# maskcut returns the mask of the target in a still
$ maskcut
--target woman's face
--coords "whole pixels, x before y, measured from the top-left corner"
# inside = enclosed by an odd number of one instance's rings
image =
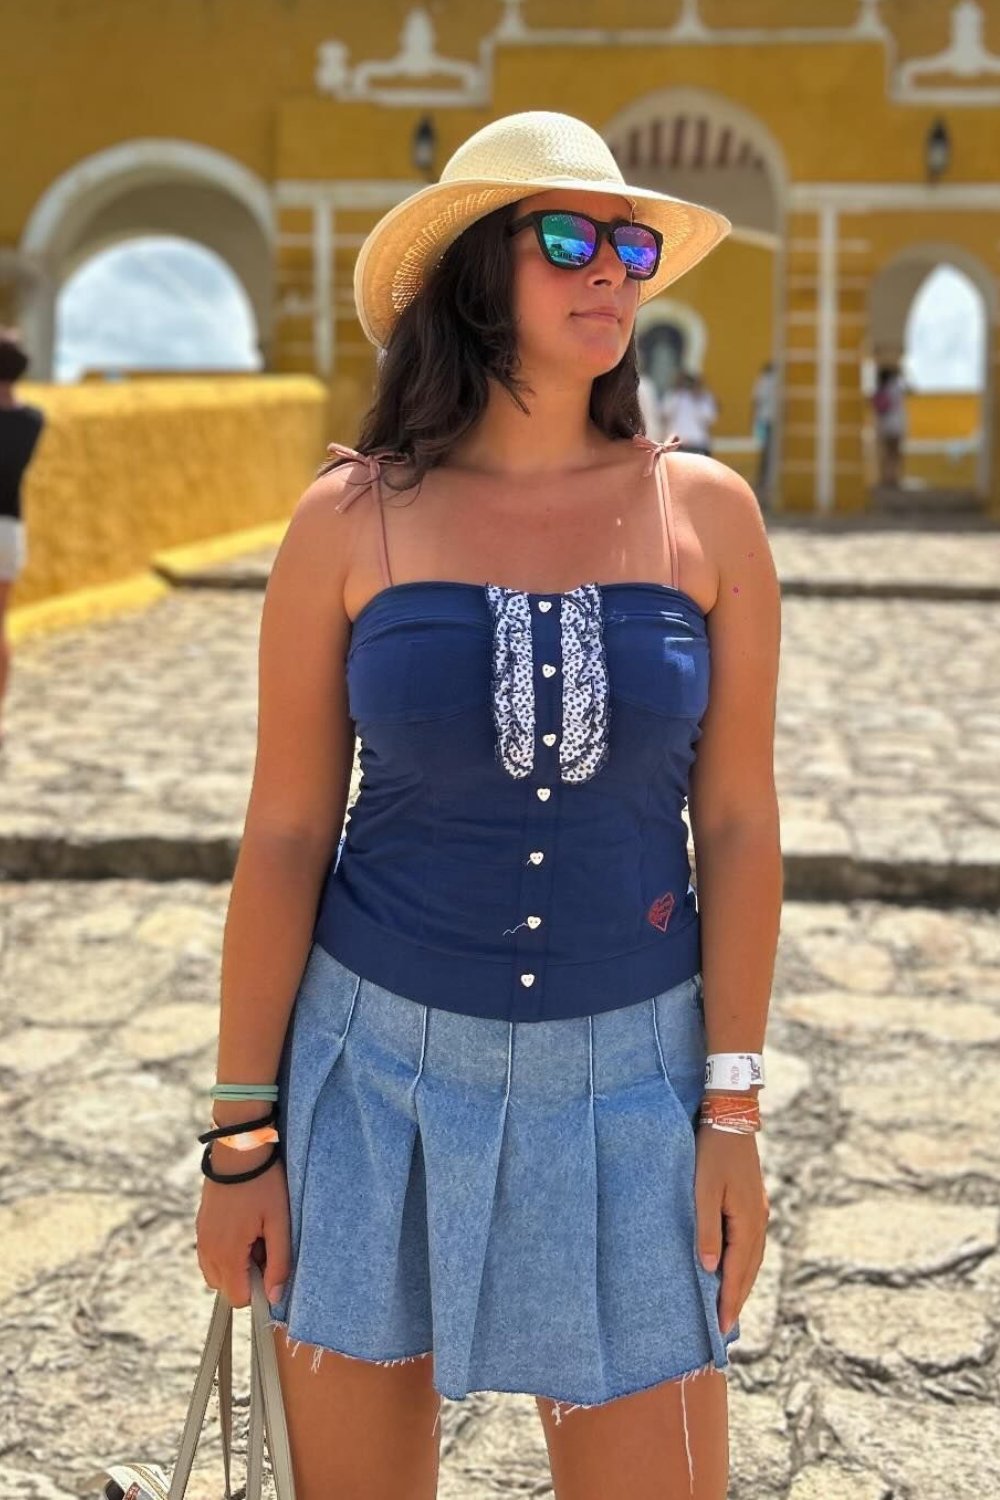
[[[628,277],[624,266],[605,236],[593,260],[585,267],[566,269],[554,266],[545,259],[533,227],[527,226],[512,238],[514,261],[514,309],[520,355],[523,366],[530,371],[544,370],[586,383],[614,368],[624,355],[631,339],[641,282]],[[615,195],[551,189],[519,200],[514,217],[542,209],[578,210],[600,220],[632,217],[629,199]]]

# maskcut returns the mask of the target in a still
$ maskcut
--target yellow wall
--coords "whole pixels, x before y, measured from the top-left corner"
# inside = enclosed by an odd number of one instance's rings
[[[983,418],[981,396],[966,392],[924,393],[910,393],[906,399],[907,421],[909,436],[913,438],[946,440],[972,438],[979,428]]]
[[[48,422],[23,485],[23,511],[28,543],[28,563],[12,594],[15,610],[53,596],[122,580],[147,568],[155,552],[286,518],[323,459],[328,438],[327,394],[323,385],[308,375],[238,379],[185,377],[70,386],[19,383],[21,398],[44,408]]]

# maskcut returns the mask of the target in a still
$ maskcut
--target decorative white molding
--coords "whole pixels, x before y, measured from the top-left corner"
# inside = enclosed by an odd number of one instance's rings
[[[408,179],[377,180],[373,179],[353,180],[349,179],[319,180],[283,179],[274,183],[273,194],[276,206],[283,208],[311,208],[321,203],[328,203],[335,209],[389,209],[424,184]]]
[[[678,19],[669,26],[657,28],[589,28],[555,27],[533,29],[525,24],[518,4],[516,24],[505,32],[503,21],[494,33],[494,38],[518,45],[644,46],[649,45],[673,46],[682,45],[707,46],[780,43],[785,44],[826,44],[830,42],[858,40],[892,42],[892,35],[879,14],[879,0],[860,0],[857,18],[849,26],[734,27],[714,28],[705,23],[700,15],[699,0],[684,0]]]
[[[839,253],[869,253],[872,248],[872,241],[865,239],[844,237],[839,241],[838,248]],[[820,245],[820,241],[814,238],[800,237],[793,237],[789,240],[788,247],[790,251],[818,252]]]
[[[835,205],[842,213],[856,213],[889,209],[914,210],[961,210],[976,211],[1000,208],[1000,181],[977,183],[904,183],[880,182],[832,183],[800,182],[791,184],[789,208],[794,212],[817,212],[827,204]]]
[[[950,13],[950,41],[948,47],[934,55],[909,61],[898,67],[894,96],[902,102],[952,104],[992,104],[1000,102],[1000,84],[976,88],[919,84],[922,77],[949,74],[956,79],[965,80],[1000,77],[1000,56],[990,53],[984,43],[984,19],[981,5],[975,0],[957,0]]]
[[[492,47],[490,37],[481,42],[479,65],[443,56],[437,52],[434,24],[429,12],[420,5],[409,12],[402,27],[395,57],[349,65],[347,45],[338,40],[328,40],[319,45],[314,82],[318,91],[342,100],[411,107],[415,105],[456,106],[481,105],[490,101],[492,76]],[[454,80],[449,87],[432,87],[422,80],[443,77]]]
[[[452,107],[491,104],[496,47],[645,47],[810,46],[852,42],[881,44],[885,58],[887,96],[894,103],[970,106],[1000,102],[1000,84],[976,87],[973,80],[1000,76],[1000,58],[986,50],[983,38],[983,11],[979,0],[958,0],[951,10],[951,44],[936,56],[899,63],[896,37],[881,15],[881,0],[859,0],[856,18],[847,26],[710,27],[700,15],[699,0],[684,0],[678,17],[670,26],[638,28],[531,27],[524,19],[525,0],[504,0],[500,22],[479,41],[479,63],[443,56],[437,52],[433,18],[422,4],[405,16],[395,57],[350,63],[348,45],[334,38],[319,44],[314,81],[318,91],[344,101],[367,102],[392,107]],[[926,76],[950,72],[956,84],[929,85],[920,81]],[[449,84],[431,83],[444,77]]]

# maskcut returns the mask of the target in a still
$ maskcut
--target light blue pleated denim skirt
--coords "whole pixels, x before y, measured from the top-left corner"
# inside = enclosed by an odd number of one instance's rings
[[[435,1390],[457,1401],[476,1391],[516,1392],[589,1407],[709,1368],[726,1369],[739,1322],[723,1337],[717,1311],[722,1272],[706,1272],[697,1253],[694,1193],[695,1133],[707,1052],[700,973],[648,1000],[591,1016],[535,1022],[483,1019],[424,1005],[361,977],[313,943],[292,1010],[280,1062],[278,1124],[284,1146],[291,1221],[292,1271],[270,1317],[293,1340],[325,1350],[386,1364],[431,1354]]]

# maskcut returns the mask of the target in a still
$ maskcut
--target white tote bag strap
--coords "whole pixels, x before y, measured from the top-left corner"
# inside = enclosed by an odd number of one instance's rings
[[[180,1446],[168,1493],[169,1500],[184,1500],[197,1447],[202,1431],[215,1373],[220,1366],[223,1346],[231,1340],[232,1306],[222,1293],[218,1291],[201,1360],[196,1377],[181,1438]],[[231,1381],[229,1391],[223,1392],[220,1382],[219,1398],[224,1432],[231,1419]],[[227,1497],[232,1491],[227,1473]],[[224,1436],[224,1458],[227,1454],[227,1444]]]
[[[291,1455],[274,1343],[273,1325],[260,1271],[255,1262],[251,1262],[252,1330],[252,1355],[251,1404],[255,1380],[259,1394],[258,1411],[262,1408],[277,1500],[296,1500]],[[259,1493],[252,1492],[248,1483],[247,1500],[259,1500]],[[253,1440],[252,1432],[247,1451]]]
[[[263,1442],[266,1431],[277,1500],[295,1500],[293,1473],[269,1309],[260,1268],[252,1256],[250,1262],[251,1302],[251,1385],[248,1439],[246,1500],[261,1500],[263,1472]],[[232,1306],[220,1291],[216,1298],[204,1350],[191,1397],[167,1500],[184,1500],[198,1443],[201,1437],[215,1373],[219,1372],[219,1401],[227,1500],[231,1495],[232,1379]]]
[[[233,1318],[230,1312],[222,1342],[218,1366],[218,1389],[219,1411],[225,1480],[225,1496],[228,1500],[232,1492],[231,1471],[232,1451],[232,1338]]]

